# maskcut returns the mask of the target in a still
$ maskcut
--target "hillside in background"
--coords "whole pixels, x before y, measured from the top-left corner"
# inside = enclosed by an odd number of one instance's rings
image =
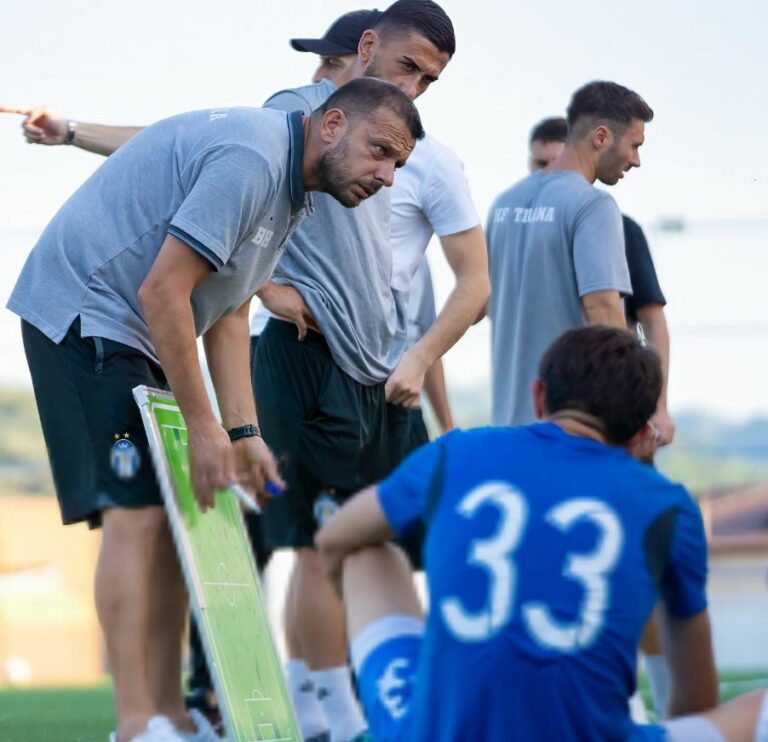
[[[712,488],[724,488],[768,480],[768,418],[758,418],[735,424],[713,416],[694,411],[686,411],[675,414],[677,432],[674,444],[657,455],[657,466],[670,478],[682,482],[694,492]],[[487,425],[490,418],[490,389],[452,389],[450,395],[456,424],[463,428]],[[430,420],[431,429],[435,429],[434,422]]]
[[[768,418],[758,418],[736,424],[693,411],[676,414],[677,437],[673,446],[658,455],[658,466],[668,476],[684,483],[695,492],[712,488],[730,487],[768,480]],[[0,388],[0,493],[54,494],[32,391],[22,389]],[[490,402],[487,388],[451,390],[451,401],[457,426],[465,428],[487,425],[490,417]]]

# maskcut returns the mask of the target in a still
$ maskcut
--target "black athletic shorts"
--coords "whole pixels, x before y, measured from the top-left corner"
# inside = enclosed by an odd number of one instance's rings
[[[22,320],[22,336],[63,522],[69,524],[86,520],[92,529],[101,525],[101,511],[113,507],[161,506],[162,502],[139,410],[132,394],[133,387],[141,384],[163,389],[169,388],[161,368],[138,350],[110,340],[96,337],[81,338],[79,317],[60,343],[56,344],[31,324]]]
[[[324,338],[318,333],[310,331],[304,341],[298,342],[295,324],[271,318],[260,336],[253,364],[253,385],[257,402],[259,423],[264,439],[276,457],[287,486],[282,496],[271,500],[264,510],[262,521],[265,543],[268,548],[312,546],[315,532],[326,516],[357,490],[382,478],[404,457],[408,444],[408,409],[385,403],[384,383],[368,386],[358,383],[338,367]]]
[[[409,408],[409,424],[408,447],[406,455],[408,455],[430,441],[428,431],[423,417],[422,408]]]

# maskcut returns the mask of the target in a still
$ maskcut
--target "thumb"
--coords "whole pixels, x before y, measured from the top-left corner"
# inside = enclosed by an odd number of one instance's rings
[[[299,313],[295,320],[296,325],[298,330],[298,340],[302,342],[305,338],[307,333],[307,327],[306,322],[302,313]]]

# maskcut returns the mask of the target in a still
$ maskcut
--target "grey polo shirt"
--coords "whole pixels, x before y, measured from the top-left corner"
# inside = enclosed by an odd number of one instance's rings
[[[297,288],[310,309],[328,344],[335,362],[342,370],[361,384],[371,385],[385,381],[399,360],[406,347],[406,316],[407,294],[391,288],[392,266],[392,251],[389,238],[390,204],[389,189],[383,189],[353,209],[346,208],[326,194],[316,194],[315,216],[301,225],[292,236],[275,272],[274,281]],[[266,107],[309,114],[326,100],[337,88],[329,80],[319,83],[277,93],[265,103]]]
[[[304,136],[301,115],[253,108],[237,108],[183,113],[147,127],[110,156],[58,211],[31,252],[6,306],[56,342],[61,342],[72,322],[80,315],[82,336],[102,336],[135,348],[158,361],[138,299],[138,290],[155,260],[167,234],[175,235],[208,260],[214,270],[193,292],[192,303],[196,334],[204,334],[218,319],[238,309],[270,276],[290,235],[305,214],[312,211],[312,198],[304,192],[302,170]]]
[[[495,425],[529,424],[535,420],[530,386],[537,377],[539,360],[550,343],[566,330],[586,324],[581,297],[596,291],[615,290],[625,295],[632,294],[626,260],[622,220],[618,207],[610,195],[593,187],[575,171],[535,172],[500,195],[490,209],[487,228],[491,290],[489,311],[492,327],[492,420]]]

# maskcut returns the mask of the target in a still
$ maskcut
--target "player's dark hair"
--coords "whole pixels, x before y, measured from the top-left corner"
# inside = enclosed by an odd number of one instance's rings
[[[451,20],[442,8],[436,3],[431,0],[396,0],[382,15],[374,25],[374,30],[384,39],[400,37],[408,33],[415,33],[431,42],[439,51],[454,56],[456,45],[454,29]]]
[[[578,136],[582,136],[586,128],[593,128],[601,123],[607,125],[615,132],[624,130],[633,120],[638,119],[646,123],[652,120],[654,115],[653,111],[639,94],[614,82],[602,81],[594,81],[585,85],[574,93],[567,109],[567,122],[570,132]]]
[[[568,129],[568,125],[567,120],[563,117],[550,117],[542,120],[533,128],[530,135],[529,144],[531,144],[535,141],[539,141],[543,143],[556,142],[565,142],[567,137]]]
[[[342,109],[349,120],[368,117],[380,108],[387,108],[406,123],[412,137],[417,141],[423,138],[425,134],[418,111],[410,98],[393,84],[376,78],[362,77],[350,81],[336,91],[318,108],[313,113],[313,117],[321,118],[326,111],[335,108]]]
[[[567,331],[551,344],[539,363],[539,377],[545,386],[546,413],[552,414],[562,410],[575,410],[588,414],[601,422],[608,441],[614,444],[624,444],[643,428],[655,411],[662,387],[662,370],[658,355],[652,350],[643,346],[637,337],[627,330],[604,326],[595,325]]]

